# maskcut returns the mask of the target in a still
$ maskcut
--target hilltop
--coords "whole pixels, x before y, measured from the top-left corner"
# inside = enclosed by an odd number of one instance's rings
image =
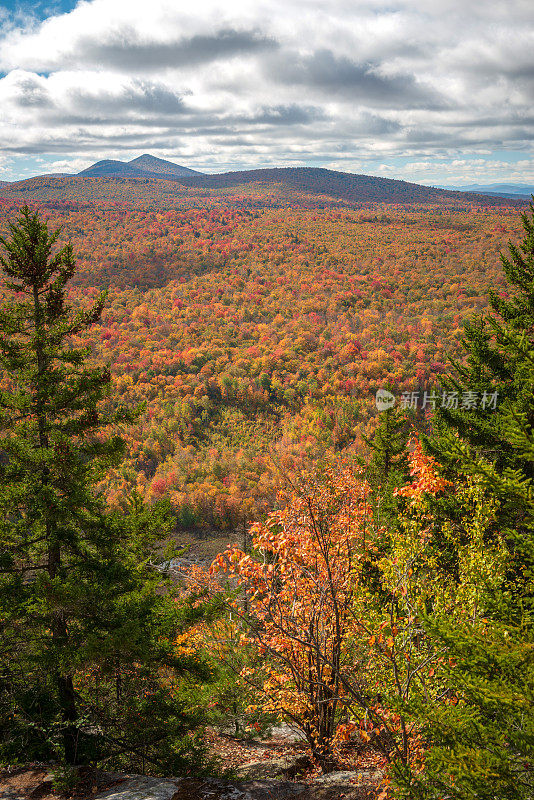
[[[209,175],[145,154],[129,162],[108,160],[100,161],[76,175],[41,176],[0,186],[2,197],[65,202],[123,201],[133,204],[150,203],[162,208],[211,204],[221,199],[241,207],[313,207],[354,206],[371,203],[437,205],[458,207],[511,205],[518,204],[521,200],[430,187],[395,179],[348,173],[313,167],[270,168],[238,171]]]
[[[205,174],[147,154],[127,162],[106,160],[98,162],[77,174],[88,177],[137,177],[176,180],[183,186],[216,190],[227,189],[254,183],[282,184],[292,189],[310,194],[319,194],[350,202],[395,202],[402,203],[455,202],[465,200],[465,192],[425,186],[400,180],[350,173],[315,167],[281,167],[234,171],[217,174]],[[472,194],[475,189],[470,187],[468,191]]]
[[[323,168],[307,167],[288,167],[251,170],[223,173],[219,175],[207,175],[179,180],[184,185],[211,188],[224,188],[256,182],[280,183],[297,190],[325,195],[351,203],[366,203],[370,202],[387,203],[464,203],[472,200],[489,204],[499,203],[493,198],[425,186],[400,180],[335,171]]]
[[[165,177],[170,179],[178,177],[201,175],[200,172],[148,154],[144,154],[128,162],[123,162],[116,160],[102,160],[81,171],[78,175],[89,177],[99,177],[106,176],[140,178],[148,177],[159,178]]]

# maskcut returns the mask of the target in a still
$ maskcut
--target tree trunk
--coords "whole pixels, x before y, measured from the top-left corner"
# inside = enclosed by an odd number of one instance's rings
[[[78,728],[77,724],[78,716],[76,704],[75,692],[71,675],[65,675],[58,674],[56,680],[60,704],[62,712],[63,728],[63,745],[65,762],[70,765],[74,765],[80,763],[78,748]]]

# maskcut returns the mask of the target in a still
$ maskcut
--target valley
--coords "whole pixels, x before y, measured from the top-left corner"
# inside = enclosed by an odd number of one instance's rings
[[[438,385],[449,359],[458,355],[464,319],[487,308],[487,290],[504,286],[498,254],[508,239],[515,240],[521,230],[516,207],[491,198],[488,205],[442,196],[440,204],[360,203],[356,205],[282,185],[249,183],[237,189],[194,188],[157,178],[142,182],[115,177],[44,177],[26,181],[26,199],[40,208],[51,225],[62,225],[62,241],[71,240],[79,261],[71,296],[85,302],[104,289],[109,293],[103,320],[84,336],[98,362],[111,364],[117,404],[147,402],[146,413],[125,433],[129,453],[123,465],[109,474],[102,487],[112,505],[123,506],[132,488],[151,501],[167,496],[183,529],[230,531],[272,509],[278,488],[291,476],[319,461],[332,462],[362,454],[362,435],[371,433],[377,418],[373,394],[387,384],[397,395]],[[1,226],[19,203],[2,187]],[[415,414],[417,424],[424,427],[425,414]]]

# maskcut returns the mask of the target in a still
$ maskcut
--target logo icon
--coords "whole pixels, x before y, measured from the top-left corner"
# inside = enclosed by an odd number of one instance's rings
[[[376,393],[376,404],[378,411],[385,411],[393,407],[396,401],[395,397],[392,393],[385,389],[379,389]]]

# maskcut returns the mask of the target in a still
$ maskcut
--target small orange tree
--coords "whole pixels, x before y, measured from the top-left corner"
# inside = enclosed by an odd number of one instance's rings
[[[236,577],[243,594],[234,606],[247,625],[247,638],[253,641],[270,662],[269,676],[261,686],[267,701],[263,705],[302,730],[309,744],[314,759],[324,772],[334,770],[336,763],[336,745],[346,731],[346,690],[341,676],[345,669],[353,669],[354,648],[349,645],[349,637],[353,630],[353,606],[366,551],[372,548],[373,534],[368,484],[346,469],[339,472],[330,472],[323,483],[281,498],[284,508],[269,515],[265,523],[256,524],[251,530],[254,557],[234,547],[219,555],[212,566],[213,570],[226,570]]]

